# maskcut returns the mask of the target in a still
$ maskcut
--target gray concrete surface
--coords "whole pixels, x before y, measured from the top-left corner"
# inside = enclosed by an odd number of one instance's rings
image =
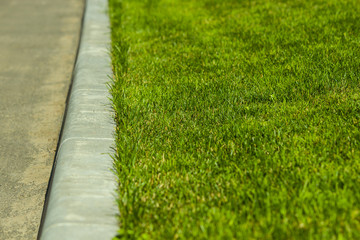
[[[74,78],[64,126],[56,159],[56,164],[43,226],[41,230],[40,240],[76,240],[80,239],[95,240],[112,239],[116,234],[118,228],[116,219],[117,209],[115,201],[116,178],[112,172],[112,160],[109,154],[114,143],[113,132],[115,128],[108,92],[106,85],[112,73],[111,69],[109,52],[110,46],[110,35],[109,20],[107,14],[107,0],[87,0],[79,53],[74,71]]]
[[[45,195],[61,126],[64,109],[77,49],[83,10],[83,0],[0,0],[0,239],[36,239],[40,222]]]

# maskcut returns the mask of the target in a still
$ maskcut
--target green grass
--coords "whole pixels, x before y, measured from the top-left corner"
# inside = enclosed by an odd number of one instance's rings
[[[119,238],[134,239],[360,239],[360,2],[355,0],[175,0],[110,0],[110,10],[113,46],[112,50],[114,78],[111,90],[117,123],[115,169],[118,176]]]

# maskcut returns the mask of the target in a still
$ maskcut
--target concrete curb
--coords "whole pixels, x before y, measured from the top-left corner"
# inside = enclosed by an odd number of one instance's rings
[[[116,187],[116,178],[110,170],[112,166],[112,159],[108,154],[114,141],[113,136],[114,125],[112,112],[109,99],[109,94],[106,83],[111,72],[110,58],[108,52],[110,45],[110,35],[109,20],[107,14],[107,0],[87,0],[86,5],[81,40],[73,77],[73,82],[61,138],[58,147],[48,201],[44,216],[44,222],[39,234],[41,240],[74,239],[110,239],[115,236],[118,228],[115,215],[117,211],[114,195],[114,191]]]

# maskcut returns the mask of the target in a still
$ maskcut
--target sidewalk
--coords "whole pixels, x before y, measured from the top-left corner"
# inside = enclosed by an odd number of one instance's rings
[[[84,3],[76,0],[38,0],[26,1],[14,0],[0,2],[0,194],[0,239],[36,239],[40,222],[46,190],[54,157],[63,115],[77,49]]]

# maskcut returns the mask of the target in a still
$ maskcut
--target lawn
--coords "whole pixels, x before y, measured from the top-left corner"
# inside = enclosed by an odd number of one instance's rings
[[[360,239],[360,1],[354,0],[109,0],[112,35],[112,56],[114,77],[111,88],[113,105],[116,115],[116,149],[114,168],[118,177],[119,239]]]

